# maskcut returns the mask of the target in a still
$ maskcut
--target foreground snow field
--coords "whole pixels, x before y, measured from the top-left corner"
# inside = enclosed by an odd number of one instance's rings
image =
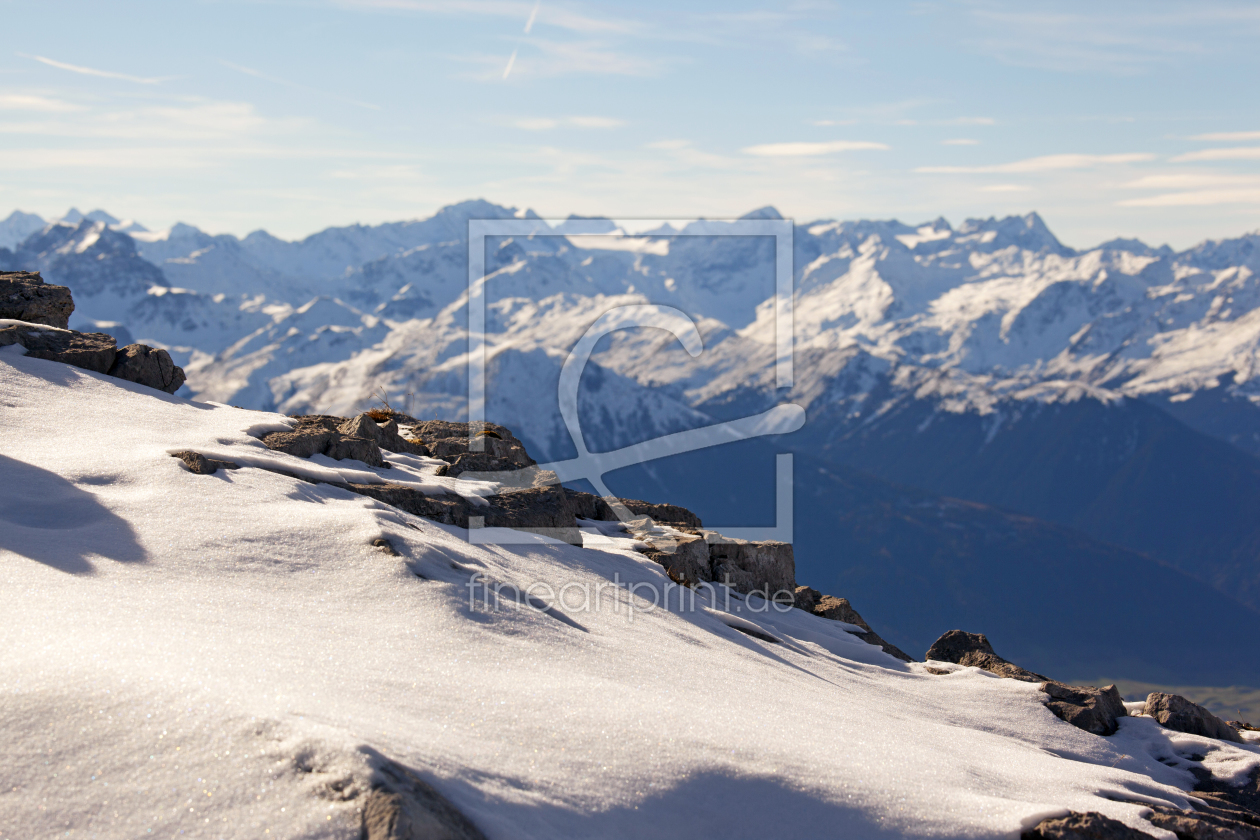
[[[252,466],[295,462],[250,435],[286,426],[282,416],[193,402],[53,362],[24,358],[16,346],[0,353],[0,635],[0,840],[42,837],[360,837],[362,796],[382,755],[416,770],[490,838],[637,837],[1012,837],[1050,814],[1095,810],[1168,838],[1143,821],[1143,801],[1189,807],[1191,754],[1219,777],[1243,780],[1260,762],[1260,747],[1233,745],[1160,729],[1151,719],[1127,718],[1109,739],[1077,730],[1045,709],[1038,687],[969,668],[932,676],[921,663],[904,664],[848,634],[841,623],[732,598],[656,610],[623,584],[666,585],[663,570],[621,540],[592,540],[600,549],[554,544],[470,545],[466,532],[410,516],[367,498]],[[469,602],[472,574],[496,582],[572,587],[568,602],[548,607]],[[242,469],[195,476],[168,453],[182,448],[239,461]],[[384,536],[400,557],[371,546]],[[867,617],[891,625],[896,615]]]

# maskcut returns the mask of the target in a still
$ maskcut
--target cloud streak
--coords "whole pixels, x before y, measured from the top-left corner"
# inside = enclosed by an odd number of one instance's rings
[[[1171,158],[1171,161],[1176,163],[1187,162],[1240,160],[1260,160],[1260,147],[1238,147],[1230,148],[1210,149],[1187,153]]]
[[[850,151],[869,150],[890,150],[889,146],[882,143],[866,141],[830,141],[828,142],[791,142],[763,144],[746,147],[742,151],[746,154],[762,157],[806,157],[819,156]]]
[[[1222,141],[1231,142],[1253,140],[1260,140],[1260,131],[1243,131],[1241,132],[1231,132],[1209,133],[1192,136],[1188,139],[1202,141]]]
[[[147,78],[66,63],[42,56],[18,53],[22,57],[27,58],[55,68],[83,75],[103,78],[123,80],[138,84],[155,85],[168,80],[173,77],[163,77]]]
[[[974,166],[932,166],[918,167],[914,171],[918,173],[943,174],[1033,173],[1051,171],[1091,168],[1096,166],[1145,162],[1155,159],[1155,155],[1147,153],[1124,153],[1105,155],[1075,154],[1062,154],[1041,156],[1003,164]]]

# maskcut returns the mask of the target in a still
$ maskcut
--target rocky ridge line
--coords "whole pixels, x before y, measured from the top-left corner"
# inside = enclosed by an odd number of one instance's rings
[[[84,333],[68,329],[68,320],[75,307],[69,289],[44,283],[38,272],[0,272],[0,346],[20,344],[31,357],[60,362],[87,370],[112,376],[170,393],[177,391],[185,381],[184,371],[174,363],[167,351],[136,343],[118,349],[115,337],[102,333]]]

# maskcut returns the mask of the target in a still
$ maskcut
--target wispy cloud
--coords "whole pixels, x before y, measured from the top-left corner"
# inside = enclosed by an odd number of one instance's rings
[[[1135,207],[1212,206],[1220,205],[1260,204],[1260,187],[1189,191],[1170,193],[1147,197],[1128,199],[1116,202],[1118,206]]]
[[[0,110],[34,111],[45,112],[66,112],[82,110],[81,106],[61,100],[43,96],[15,94],[0,95]]]
[[[978,191],[993,193],[1022,192],[1031,190],[1031,186],[1016,184],[994,184],[980,187]]]
[[[941,141],[941,145],[960,146],[968,146],[979,145],[980,141],[975,139],[963,138],[955,138],[951,139],[946,139]]]
[[[373,110],[381,110],[380,106],[357,100],[344,97],[306,85],[270,75],[254,69],[223,60],[219,63],[235,71],[275,84],[305,91],[358,107]]]
[[[514,49],[509,57],[503,72],[502,77],[503,80],[507,80],[509,77],[515,64],[518,52],[518,49]]]
[[[790,142],[754,145],[743,149],[743,153],[763,157],[804,157],[825,155],[850,151],[867,150],[889,150],[889,146],[882,143],[866,141],[831,141],[827,142]]]
[[[1193,140],[1213,142],[1211,141],[1220,141],[1231,142],[1253,140],[1260,140],[1260,131],[1243,131],[1241,132],[1231,132],[1211,133],[1196,135],[1189,138]]]
[[[636,20],[595,17],[553,5],[543,6],[539,3],[519,2],[512,0],[341,0],[336,4],[347,9],[394,11],[407,11],[465,17],[493,17],[514,18],[527,21],[526,34],[536,23],[586,34],[636,33],[644,31],[644,25]]]
[[[623,120],[613,118],[596,116],[573,116],[562,118],[528,118],[517,120],[512,123],[515,127],[531,131],[545,131],[564,126],[568,126],[587,129],[603,129],[620,127],[625,124]]]
[[[1147,153],[1126,153],[1105,155],[1077,154],[1064,154],[1041,156],[1003,164],[976,166],[934,166],[918,167],[913,171],[921,173],[944,174],[1019,173],[1030,173],[1060,170],[1083,169],[1102,165],[1134,163],[1153,160],[1155,155]]]
[[[147,78],[66,63],[42,56],[19,53],[19,56],[30,59],[55,68],[83,75],[105,78],[122,80],[145,85],[155,85],[174,77],[165,77]]]
[[[1171,158],[1171,162],[1192,162],[1238,160],[1260,160],[1260,147],[1238,147],[1234,148],[1223,148],[1202,150],[1183,154]]]

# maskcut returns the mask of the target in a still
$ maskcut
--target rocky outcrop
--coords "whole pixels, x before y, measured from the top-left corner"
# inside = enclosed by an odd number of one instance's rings
[[[323,454],[337,460],[358,460],[370,466],[381,467],[384,463],[379,446],[373,439],[347,435],[340,430],[347,421],[343,418],[323,415],[302,415],[294,418],[297,422],[291,431],[269,433],[262,436],[262,442],[270,449],[303,458],[308,458],[316,454]]]
[[[444,524],[465,528],[473,526],[472,519],[481,517],[481,526],[511,528],[553,537],[574,545],[582,545],[581,536],[563,489],[557,486],[534,488],[512,489],[485,499],[485,504],[477,504],[455,494],[428,495],[412,487],[387,483],[383,484],[348,484],[348,489],[413,514]]]
[[[1068,816],[1051,818],[1042,821],[1032,829],[1021,834],[1021,840],[1150,840],[1153,835],[1134,829],[1119,821],[1095,812],[1080,813],[1072,812]]]
[[[1119,719],[1128,715],[1120,694],[1114,685],[1102,688],[1069,686],[1048,680],[1040,687],[1050,698],[1045,704],[1057,717],[1079,728],[1096,735],[1108,736],[1117,732]]]
[[[1153,826],[1172,832],[1178,839],[1197,840],[1260,840],[1260,826],[1234,816],[1220,813],[1195,810],[1179,810],[1163,806],[1153,806],[1152,813],[1146,818]]]
[[[487,423],[474,424],[475,447],[469,448],[469,424],[435,420],[416,423],[412,428],[412,434],[426,446],[432,456],[448,462],[449,466],[438,473],[455,477],[465,472],[508,472],[533,466],[537,463],[528,456],[522,443],[505,427]]]
[[[949,662],[971,667],[977,667],[1003,677],[1032,682],[1051,682],[1049,678],[1022,668],[997,655],[984,634],[969,633],[959,630],[945,632],[927,651],[926,660],[933,661]]]
[[[44,284],[38,273],[20,272],[0,272],[0,318],[22,323],[0,323],[0,347],[21,343],[30,357],[59,362],[95,372],[109,375],[169,393],[177,391],[185,381],[184,371],[174,363],[167,351],[140,344],[130,344],[118,351],[115,337],[102,333],[84,333],[67,329],[68,318],[75,306],[66,287]]]
[[[70,290],[64,286],[44,284],[39,272],[0,272],[0,319],[9,319],[67,329],[74,305]]]
[[[1165,728],[1211,738],[1239,743],[1244,742],[1237,730],[1204,708],[1179,695],[1159,693],[1150,693],[1143,710],[1143,714],[1152,717]]]
[[[130,344],[117,351],[115,359],[107,373],[112,376],[145,385],[167,393],[175,393],[184,383],[186,378],[183,369],[176,366],[166,350],[141,344]]]
[[[393,761],[383,760],[376,767],[371,791],[367,795],[362,811],[363,817],[360,835],[363,840],[485,840],[484,834],[433,787],[407,768]]]
[[[712,580],[723,583],[741,594],[761,593],[768,600],[778,592],[794,593],[796,588],[794,555],[791,544],[774,541],[757,542],[723,537],[715,531],[704,532],[709,546]]]
[[[647,557],[664,567],[670,578],[676,582],[692,586],[714,580],[710,559],[710,548],[703,537],[692,535],[674,536],[672,550],[658,550],[654,549],[644,552]]]
[[[171,453],[173,457],[179,458],[185,468],[194,474],[205,475],[213,474],[220,469],[231,470],[239,469],[239,465],[233,462],[208,458],[194,451],[188,450],[183,450]]]
[[[847,599],[826,595],[808,586],[798,586],[794,593],[794,605],[798,608],[827,619],[855,625],[862,628],[865,632],[852,634],[870,644],[877,646],[901,661],[909,662],[914,660],[895,646],[882,639],[853,608]]]
[[[380,449],[396,453],[428,455],[428,450],[424,445],[413,443],[401,436],[398,421],[392,416],[386,415],[380,420],[371,413],[364,413],[344,422],[335,430],[346,436],[365,439],[374,441]]]
[[[635,516],[647,516],[657,523],[679,529],[691,530],[697,532],[703,527],[700,518],[689,510],[683,507],[671,504],[660,504],[631,499],[618,500]]]
[[[1020,667],[997,655],[984,635],[954,630],[942,635],[927,652],[926,659],[980,668],[1005,678],[1041,683],[1040,689],[1047,694],[1046,706],[1059,718],[1090,733],[1102,736],[1113,734],[1118,728],[1118,719],[1128,714],[1116,686],[1108,686],[1103,688],[1068,686]]]
[[[19,343],[25,348],[29,357],[59,362],[102,374],[109,373],[117,356],[116,342],[112,336],[100,333],[81,333],[53,327],[30,324],[0,325],[0,347]]]

